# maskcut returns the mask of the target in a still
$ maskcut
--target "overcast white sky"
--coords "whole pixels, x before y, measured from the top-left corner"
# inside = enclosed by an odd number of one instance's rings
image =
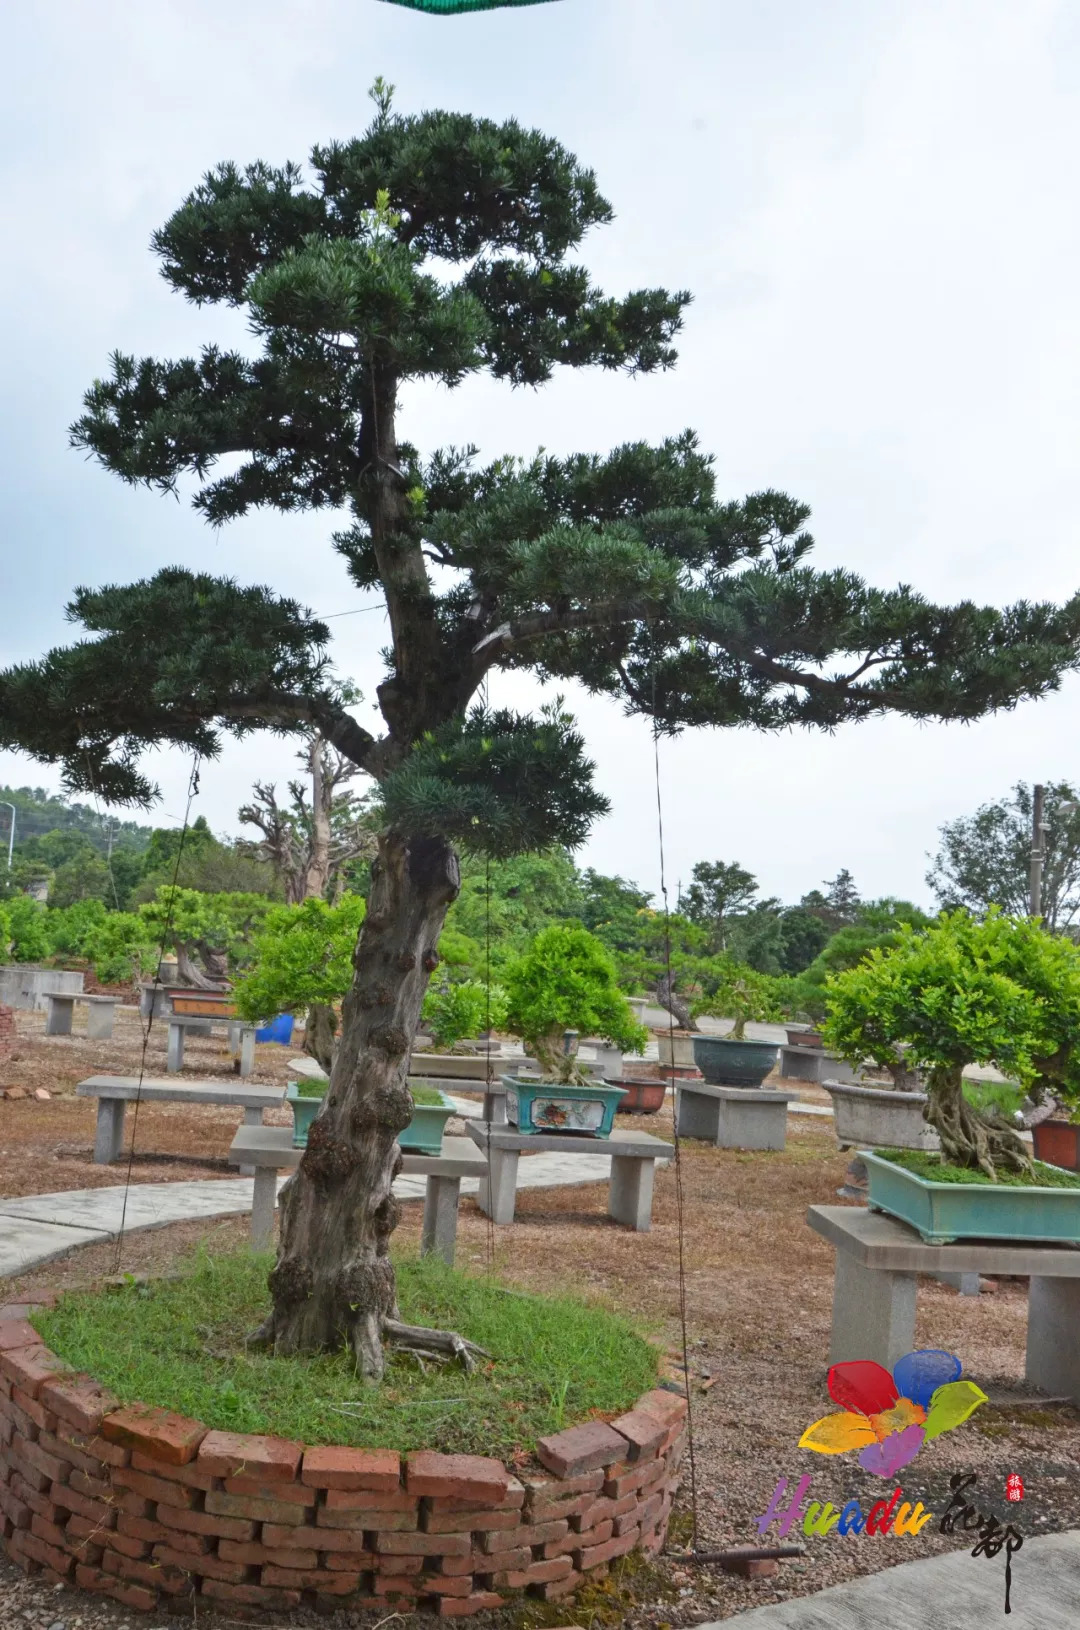
[[[314,142],[357,135],[369,121],[365,89],[379,72],[396,83],[402,109],[440,104],[543,126],[593,166],[618,218],[582,250],[599,280],[614,292],[657,283],[694,290],[677,371],[645,381],[568,372],[540,394],[474,381],[453,393],[415,387],[406,394],[403,433],[422,447],[474,439],[485,453],[596,449],[693,426],[716,457],[722,495],[780,486],[812,504],[819,565],[846,564],[884,587],[907,580],[937,599],[1064,598],[1080,584],[1076,466],[1080,415],[1080,187],[1080,11],[1063,0],[573,0],[454,19],[430,18],[372,0],[55,1],[6,11],[0,165],[8,231],[0,275],[5,350],[0,408],[0,663],[32,658],[69,636],[62,608],[74,585],[127,581],[176,562],[268,583],[328,615],[363,603],[327,542],[334,518],[253,516],[215,535],[186,506],[128,488],[66,447],[66,428],[111,349],[179,356],[234,330],[220,314],[188,307],[160,280],[147,240],[207,169],[221,159],[303,159]],[[791,900],[848,865],[864,893],[925,898],[925,857],[940,823],[1024,780],[1080,778],[1075,742],[1080,680],[1070,677],[1058,696],[965,728],[882,720],[828,736],[696,732],[663,747],[669,878],[674,882],[699,858],[737,860],[755,870],[765,890]],[[658,873],[649,732],[610,704],[573,697],[613,807],[580,858],[654,888]],[[292,770],[288,744],[265,737],[233,745],[203,771],[199,812],[227,832],[254,778],[284,780]],[[373,695],[384,626],[378,611],[334,621],[336,662]],[[159,756],[160,822],[181,814],[188,768],[178,755]],[[0,780],[56,786],[56,777],[24,758],[0,754]]]

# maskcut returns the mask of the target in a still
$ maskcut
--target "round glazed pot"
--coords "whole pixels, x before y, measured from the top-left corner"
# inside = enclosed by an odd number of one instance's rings
[[[778,1044],[745,1039],[738,1041],[727,1038],[694,1034],[693,1040],[694,1062],[708,1084],[759,1088],[776,1063],[779,1050]]]

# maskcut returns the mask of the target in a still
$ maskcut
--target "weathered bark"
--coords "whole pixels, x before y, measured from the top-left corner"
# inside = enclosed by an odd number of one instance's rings
[[[355,979],[343,1005],[342,1032],[325,1102],[311,1129],[306,1152],[281,1196],[281,1236],[277,1261],[270,1277],[273,1311],[257,1338],[285,1354],[352,1347],[359,1370],[372,1381],[383,1374],[382,1321],[397,1317],[396,1288],[387,1247],[400,1212],[390,1188],[401,1163],[397,1135],[411,1117],[413,1105],[407,1086],[407,1055],[428,980],[438,961],[436,947],[446,912],[459,890],[459,869],[454,851],[441,839],[405,839],[391,832],[380,839],[367,914],[354,957]]]
[[[330,1005],[322,1003],[311,1003],[307,1013],[304,1037],[304,1051],[318,1062],[327,1074],[331,1072],[337,1024],[336,1014]]]
[[[1000,1115],[983,1113],[969,1103],[962,1090],[962,1065],[935,1068],[930,1075],[928,1098],[923,1117],[938,1132],[943,1160],[950,1164],[980,1169],[990,1180],[996,1181],[999,1171],[1034,1174],[1033,1162],[1018,1134]]]
[[[201,945],[179,944],[176,951],[178,975],[181,983],[199,989],[218,991],[228,988],[227,967],[219,972],[213,968],[200,967],[191,953],[196,952],[205,964],[206,954]]]
[[[680,1028],[689,1031],[697,1031],[698,1027],[685,1000],[677,992],[674,978],[664,973],[657,982],[657,1000],[660,1005],[672,1014]]]

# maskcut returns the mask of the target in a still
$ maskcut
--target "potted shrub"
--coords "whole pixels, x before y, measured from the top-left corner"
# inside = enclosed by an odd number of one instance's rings
[[[706,1002],[698,1005],[695,1012],[735,1018],[733,1030],[725,1037],[693,1034],[693,1060],[708,1084],[758,1088],[776,1065],[779,1049],[778,1044],[745,1038],[745,1027],[748,1022],[777,1022],[784,1016],[768,976],[757,974],[747,968]]]
[[[451,1099],[439,1089],[430,1086],[410,1085],[410,1092],[414,1105],[413,1118],[397,1136],[401,1150],[433,1156],[440,1155],[446,1121],[456,1112]],[[288,1085],[286,1098],[294,1118],[293,1145],[297,1148],[306,1148],[310,1128],[317,1115],[330,1084],[327,1078],[306,1077]]]
[[[414,1074],[471,1080],[483,1075],[485,1067],[474,1050],[456,1054],[455,1049],[468,1039],[477,1037],[484,1029],[499,1030],[505,1024],[506,994],[502,986],[471,979],[445,981],[428,989],[420,1015],[426,1031],[431,1036],[431,1048],[412,1053],[410,1067]]]
[[[1076,1070],[1073,1052],[1080,1029],[1080,948],[1046,932],[1034,921],[1007,917],[994,909],[980,922],[962,911],[944,914],[928,930],[902,929],[892,949],[872,951],[863,963],[836,976],[829,985],[825,1043],[848,1058],[869,1056],[887,1069],[903,1046],[903,1067],[927,1072],[925,1120],[939,1136],[940,1156],[905,1150],[866,1155],[870,1203],[911,1223],[933,1242],[975,1237],[1080,1242],[1080,1187],[1062,1186],[1061,1174],[1035,1163],[1013,1125],[998,1110],[978,1108],[963,1091],[963,1069],[972,1064],[992,1064],[1024,1084],[1074,1095]]]
[[[539,1066],[539,1076],[505,1075],[507,1121],[524,1133],[567,1131],[609,1137],[616,1109],[625,1095],[626,1085],[591,1078],[578,1061],[575,1041],[567,1044],[566,1031],[595,1036],[628,1052],[643,1053],[649,1033],[634,1017],[627,1000],[617,985],[615,964],[603,944],[584,928],[557,923],[537,935],[527,953],[511,965],[506,974],[507,1027],[522,1037]]]

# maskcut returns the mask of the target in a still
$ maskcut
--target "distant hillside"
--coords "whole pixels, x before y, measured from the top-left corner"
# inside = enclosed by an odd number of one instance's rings
[[[125,847],[141,853],[148,845],[153,828],[105,814],[101,818],[94,809],[84,804],[69,802],[42,789],[0,787],[0,849],[6,850],[11,814],[4,804],[11,803],[16,806],[15,837],[16,852],[31,840],[58,830],[81,833],[95,849],[105,853],[110,847],[110,834],[113,849],[120,843]]]

